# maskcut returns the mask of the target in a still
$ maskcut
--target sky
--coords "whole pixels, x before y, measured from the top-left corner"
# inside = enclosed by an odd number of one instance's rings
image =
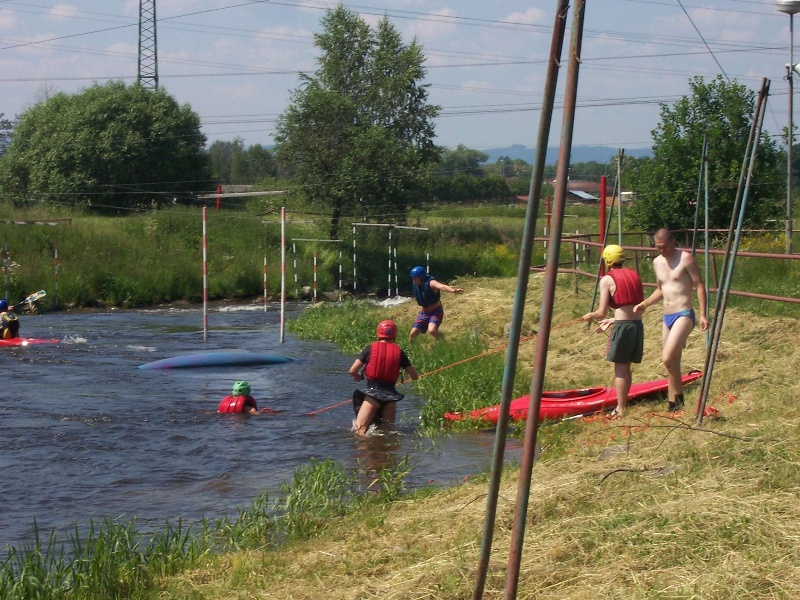
[[[658,125],[661,103],[671,104],[690,92],[688,82],[692,76],[733,79],[757,92],[764,77],[772,81],[764,128],[776,136],[789,124],[787,65],[790,60],[790,17],[778,11],[774,0],[587,0],[573,145],[630,149],[651,147],[651,131]],[[443,107],[436,121],[436,143],[453,149],[460,144],[480,150],[516,145],[534,147],[538,129],[543,89],[557,0],[390,0],[363,0],[344,5],[373,25],[386,14],[407,43],[416,38],[423,48],[431,102]],[[159,84],[182,104],[189,104],[200,117],[207,141],[242,139],[245,145],[272,145],[277,117],[285,111],[292,91],[300,85],[299,72],[314,73],[318,52],[313,42],[325,11],[338,3],[308,0],[156,0]],[[0,1],[0,112],[10,119],[56,92],[77,93],[90,85],[111,80],[135,81],[137,73],[139,0]],[[569,41],[567,37],[549,143],[558,146]],[[800,42],[793,61],[800,61]],[[573,15],[570,10],[567,27],[569,33]]]

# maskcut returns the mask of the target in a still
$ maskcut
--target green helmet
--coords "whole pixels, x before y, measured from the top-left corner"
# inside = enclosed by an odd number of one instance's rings
[[[238,381],[234,383],[232,390],[232,396],[250,396],[251,390],[249,383],[245,381]]]

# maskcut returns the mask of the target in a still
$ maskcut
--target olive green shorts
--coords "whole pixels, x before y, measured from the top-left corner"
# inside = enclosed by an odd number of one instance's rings
[[[642,363],[644,345],[644,330],[642,320],[621,320],[614,323],[609,341],[607,350],[606,361],[617,363]]]

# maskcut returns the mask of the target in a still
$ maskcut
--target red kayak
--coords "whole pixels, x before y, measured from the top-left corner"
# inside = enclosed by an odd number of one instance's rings
[[[597,387],[559,391],[542,391],[540,410],[540,420],[554,419],[600,412],[616,407],[616,391],[613,387]],[[640,398],[668,390],[668,378],[652,381],[632,384],[629,394],[629,400]],[[444,419],[455,421],[463,418],[485,420],[496,423],[499,417],[500,405],[477,409],[463,415],[459,413],[444,413]],[[510,401],[510,420],[526,420],[531,396],[527,395]],[[682,382],[686,384],[701,377],[701,371],[692,371],[682,377]]]
[[[36,344],[51,344],[60,343],[61,340],[57,339],[49,339],[29,338],[17,337],[19,338],[0,339],[0,347],[4,347],[8,346],[11,347],[26,346]]]

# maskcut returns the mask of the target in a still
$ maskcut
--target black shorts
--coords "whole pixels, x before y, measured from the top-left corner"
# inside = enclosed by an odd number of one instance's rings
[[[608,345],[606,359],[607,361],[617,363],[642,363],[644,345],[644,330],[642,320],[621,320],[614,323]]]

